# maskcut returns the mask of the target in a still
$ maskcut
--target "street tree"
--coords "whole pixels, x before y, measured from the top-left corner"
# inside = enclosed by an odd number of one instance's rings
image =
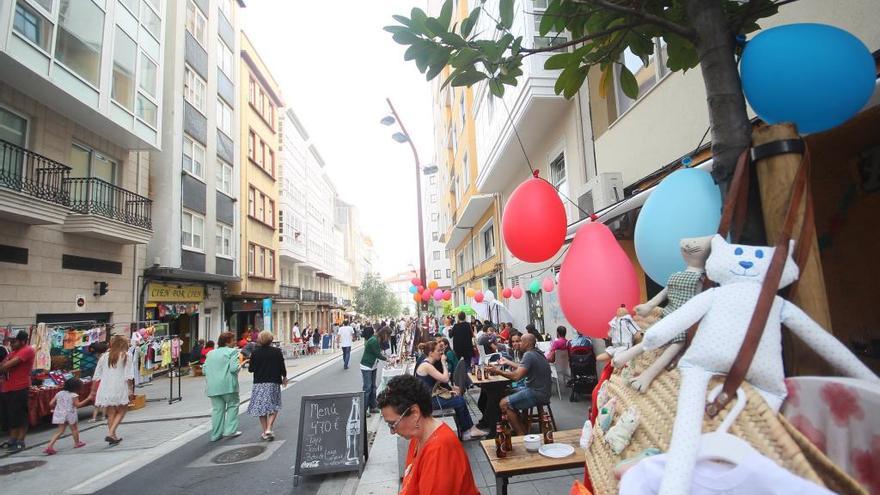
[[[386,292],[384,296],[383,312],[383,316],[394,317],[400,316],[402,310],[401,307],[401,303],[397,296],[392,292],[388,290],[386,285]]]
[[[725,193],[739,154],[751,143],[751,128],[737,68],[736,56],[744,36],[759,29],[758,21],[776,14],[780,6],[797,0],[597,0],[549,0],[543,13],[526,13],[539,17],[539,34],[570,32],[572,40],[543,47],[531,47],[524,37],[513,32],[515,0],[478,0],[468,16],[459,22],[452,23],[453,1],[445,0],[438,17],[427,16],[421,9],[413,8],[409,17],[394,15],[398,24],[385,27],[396,42],[408,46],[403,59],[414,61],[419,70],[431,81],[449,67],[449,74],[442,86],[471,86],[485,80],[492,95],[502,97],[507,86],[517,86],[525,58],[541,53],[567,49],[549,57],[544,64],[546,69],[561,70],[555,83],[555,92],[571,99],[582,86],[591,67],[598,66],[601,71],[600,93],[608,94],[616,76],[624,93],[634,100],[638,95],[638,84],[633,74],[622,62],[624,50],[628,49],[647,64],[655,48],[654,38],[661,38],[667,46],[666,66],[671,71],[686,71],[699,65],[704,79],[711,129],[714,177]]]
[[[376,274],[368,272],[365,276],[360,286],[356,291],[354,297],[354,306],[356,311],[371,318],[375,318],[392,315],[393,305],[389,303],[389,299],[396,299],[386,283]]]

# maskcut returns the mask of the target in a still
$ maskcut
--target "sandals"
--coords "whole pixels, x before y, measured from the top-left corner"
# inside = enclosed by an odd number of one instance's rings
[[[56,454],[57,452],[54,448],[50,447],[46,447],[48,448],[44,449],[44,453],[49,456]]]
[[[261,434],[261,438],[265,441],[273,441],[274,439],[274,433],[271,431],[267,431]]]
[[[114,446],[119,444],[123,439],[121,438],[115,438],[108,436],[104,438],[109,444],[110,446]]]
[[[77,442],[74,446],[75,449],[84,447],[86,444],[85,442],[79,441],[81,442]]]

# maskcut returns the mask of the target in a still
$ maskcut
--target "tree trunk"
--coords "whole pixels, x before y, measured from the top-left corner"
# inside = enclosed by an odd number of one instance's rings
[[[713,176],[721,188],[722,196],[726,198],[729,183],[739,155],[751,142],[751,129],[735,57],[735,41],[722,8],[720,0],[687,0],[687,13],[697,34],[696,47],[700,60],[700,67],[705,85],[711,130],[713,161]],[[753,188],[750,192],[748,214],[742,242],[759,243],[764,242],[763,225],[757,192]]]

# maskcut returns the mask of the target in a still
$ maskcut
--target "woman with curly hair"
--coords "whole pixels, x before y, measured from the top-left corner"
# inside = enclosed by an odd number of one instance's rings
[[[133,369],[128,364],[128,356],[129,340],[125,336],[115,335],[110,340],[109,351],[103,354],[99,359],[92,379],[100,382],[100,386],[93,389],[90,399],[94,400],[95,407],[104,407],[108,421],[108,435],[105,439],[111,447],[121,442],[123,438],[116,436],[117,429],[125,417],[130,400],[134,397]]]
[[[399,495],[446,495],[450,494],[467,495],[476,495],[480,493],[475,484],[467,455],[455,432],[444,423],[432,417],[431,394],[418,378],[410,375],[402,375],[392,378],[377,399],[384,420],[392,432],[410,441],[406,459],[406,466]]]

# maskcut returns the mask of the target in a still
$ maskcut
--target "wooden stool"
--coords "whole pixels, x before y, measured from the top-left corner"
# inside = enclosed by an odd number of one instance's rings
[[[538,426],[538,430],[540,431],[540,426],[541,418],[544,413],[544,408],[547,407],[547,413],[549,414],[553,431],[558,431],[557,427],[551,406],[548,402],[547,404],[540,404],[529,409],[520,412],[520,416],[525,424],[527,432],[531,432],[531,428],[533,424]]]

